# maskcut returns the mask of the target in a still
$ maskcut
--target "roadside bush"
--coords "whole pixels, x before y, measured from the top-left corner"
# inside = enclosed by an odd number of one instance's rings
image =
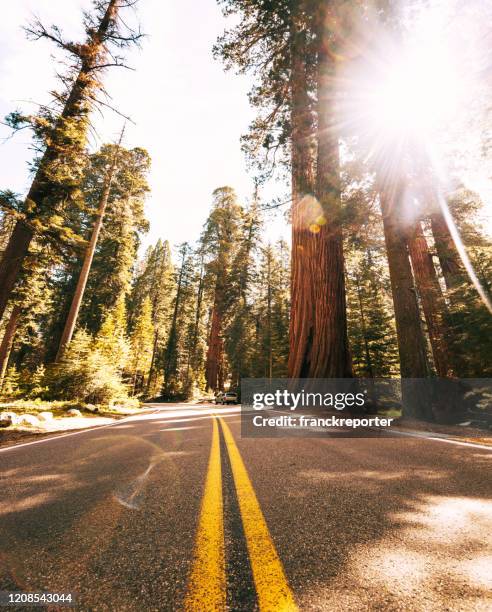
[[[110,404],[115,398],[126,397],[126,390],[116,366],[107,359],[109,358],[95,347],[91,336],[85,330],[80,330],[75,335],[62,361],[50,368],[46,376],[49,382],[50,395],[54,398],[72,400],[95,404]]]
[[[20,375],[18,371],[15,366],[8,368],[1,389],[1,397],[8,400],[14,400],[20,398],[22,394],[21,386]]]

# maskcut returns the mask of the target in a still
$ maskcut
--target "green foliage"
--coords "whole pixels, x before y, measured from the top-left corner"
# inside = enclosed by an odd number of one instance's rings
[[[130,349],[130,345],[126,333],[126,325],[127,321],[125,300],[122,295],[116,303],[114,309],[108,311],[104,317],[103,322],[94,342],[94,348],[102,354],[110,363],[114,365],[117,371],[121,373],[124,369],[129,357]]]
[[[459,284],[447,292],[449,306],[448,323],[452,332],[451,345],[460,362],[461,376],[471,378],[492,377],[492,317],[469,278],[465,275]],[[483,204],[478,195],[460,186],[449,199],[449,207],[477,277],[488,299],[492,302],[492,240],[483,230],[482,214]]]
[[[129,150],[122,148],[119,154],[117,171],[113,181],[103,226],[94,257],[80,314],[80,323],[93,333],[97,333],[102,322],[104,312],[114,307],[120,296],[128,296],[131,290],[133,271],[142,234],[148,230],[148,223],[144,214],[144,202],[149,189],[147,182],[147,175],[150,168],[150,158],[147,152],[140,148]],[[114,154],[114,145],[104,145],[99,152],[91,156],[83,187],[88,211],[94,211],[97,207],[102,187],[102,179]]]
[[[23,381],[24,395],[27,399],[40,399],[45,396],[49,389],[46,383],[46,369],[44,364],[40,364],[32,374],[25,376]]]
[[[1,396],[6,399],[13,400],[21,396],[21,386],[20,375],[16,367],[14,366],[8,368],[3,381],[1,389]]]
[[[377,262],[377,255],[368,250],[364,253],[358,252],[352,252],[349,259],[347,278],[347,297],[349,336],[353,362],[354,374],[361,377],[369,377],[376,378],[397,376],[399,374],[397,338],[391,303],[391,296],[388,277],[381,262]]]
[[[77,331],[60,364],[50,366],[46,375],[52,397],[58,399],[70,399],[97,404],[107,404],[116,397],[126,397],[126,389],[123,384],[116,365],[112,362],[94,346],[94,340],[84,329]]]
[[[130,352],[127,360],[128,370],[132,378],[133,395],[137,391],[142,390],[145,377],[147,376],[150,368],[152,357],[154,338],[154,329],[152,321],[152,305],[148,295],[143,302],[141,310],[135,320],[134,326],[130,336]]]
[[[185,243],[179,246],[180,264],[176,270],[176,288],[173,306],[173,312],[166,344],[162,356],[163,380],[162,395],[167,398],[184,398],[192,385],[192,374],[191,369],[194,341],[192,337],[193,333],[193,318],[196,313],[194,309],[194,295],[196,278],[194,266],[194,257],[189,245]]]

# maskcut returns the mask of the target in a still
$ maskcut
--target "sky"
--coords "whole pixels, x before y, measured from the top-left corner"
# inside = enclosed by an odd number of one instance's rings
[[[244,156],[240,148],[240,136],[245,133],[254,115],[246,96],[252,82],[246,77],[224,72],[222,64],[212,58],[212,45],[227,25],[216,0],[140,0],[136,16],[127,10],[127,19],[139,21],[146,36],[141,48],[128,53],[128,62],[136,71],[114,68],[107,72],[104,83],[118,110],[132,118],[136,125],[128,124],[125,134],[126,147],[141,146],[148,150],[153,160],[150,178],[151,192],[146,209],[151,228],[143,244],[153,243],[159,238],[169,239],[172,244],[197,239],[209,210],[213,189],[225,185],[234,186],[243,204],[250,199],[253,191],[252,177],[247,174]],[[55,76],[61,54],[53,58],[54,46],[46,41],[31,42],[27,39],[21,27],[37,16],[47,25],[55,23],[62,28],[67,38],[79,40],[83,37],[81,25],[81,10],[90,6],[90,0],[17,0],[3,6],[0,24],[0,117],[17,108],[33,113],[35,104],[49,101],[49,91],[57,86]],[[32,157],[27,130],[3,141],[9,134],[8,129],[0,125],[0,188],[25,193],[29,184],[28,163]],[[104,111],[104,117],[94,116],[98,138],[91,141],[92,148],[97,148],[102,142],[116,141],[124,120],[112,111]],[[272,240],[289,233],[281,215],[267,221],[267,235]]]

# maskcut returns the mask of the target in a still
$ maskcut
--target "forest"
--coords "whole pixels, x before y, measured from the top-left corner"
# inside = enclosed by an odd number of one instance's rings
[[[25,27],[31,40],[48,40],[67,55],[67,64],[51,103],[31,115],[15,109],[3,120],[13,136],[24,128],[32,131],[31,185],[23,196],[3,185],[0,194],[0,395],[3,401],[66,401],[102,405],[158,399],[164,401],[211,397],[217,390],[240,389],[241,378],[348,378],[459,379],[492,377],[492,236],[483,197],[464,180],[463,164],[490,161],[490,85],[486,78],[471,108],[463,108],[459,123],[446,108],[451,94],[434,73],[440,106],[434,109],[424,93],[433,80],[432,63],[423,46],[437,41],[418,36],[421,1],[345,0],[217,0],[232,24],[215,43],[212,54],[224,69],[250,75],[255,82],[248,98],[257,115],[241,143],[254,186],[248,202],[240,201],[233,186],[219,185],[203,205],[203,230],[195,240],[176,245],[170,235],[143,249],[149,225],[144,213],[152,151],[125,147],[124,126],[119,138],[94,150],[88,145],[92,116],[100,107],[107,73],[125,66],[125,54],[145,43],[142,33],[125,25],[125,11],[138,7],[138,0],[96,0],[84,17],[85,41],[65,40],[62,27],[35,21]],[[273,214],[291,226],[291,240],[270,241],[266,229]],[[438,417],[433,405],[416,403],[407,408],[411,416],[433,421]],[[486,17],[475,4],[452,2],[450,7],[478,20]],[[460,148],[465,134],[473,134],[478,160]],[[263,195],[273,180],[284,195],[272,198]],[[420,93],[409,88],[414,69]],[[406,54],[417,45],[426,56]],[[390,64],[401,53],[407,63]],[[467,70],[468,55],[457,69]]]

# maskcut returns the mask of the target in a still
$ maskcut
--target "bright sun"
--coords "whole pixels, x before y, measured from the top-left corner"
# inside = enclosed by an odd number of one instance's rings
[[[379,146],[383,147],[396,139],[409,137],[413,140],[434,139],[439,132],[446,132],[448,126],[460,112],[465,99],[467,80],[453,39],[442,26],[442,14],[426,14],[414,24],[411,32],[404,36],[388,38],[387,32],[373,33],[369,38],[367,47],[342,77],[343,114],[342,123],[369,144],[372,151]]]
[[[375,83],[369,101],[368,114],[374,128],[392,135],[400,133],[416,132],[422,136],[431,132],[444,123],[451,120],[459,105],[459,80],[453,72],[450,57],[443,48],[439,48],[431,42],[427,48],[411,49],[405,50],[385,67],[379,83]]]
[[[378,26],[378,15],[371,24],[367,19],[356,34],[364,43],[347,45],[345,68],[341,67],[339,83],[340,133],[349,136],[349,147],[361,148],[365,159],[381,183],[406,185],[405,212],[412,219],[421,213],[415,203],[428,197],[429,192],[440,206],[468,274],[487,307],[492,313],[492,305],[479,282],[448,208],[446,194],[459,184],[468,186],[466,178],[472,168],[478,177],[474,184],[483,186],[478,192],[487,206],[487,184],[492,194],[490,172],[481,171],[483,125],[489,122],[475,102],[490,98],[490,90],[486,89],[489,66],[488,52],[483,43],[482,21],[474,11],[460,13],[459,18],[452,11],[454,4],[439,3],[434,10],[423,5],[420,14],[409,20],[407,29],[397,32]]]

